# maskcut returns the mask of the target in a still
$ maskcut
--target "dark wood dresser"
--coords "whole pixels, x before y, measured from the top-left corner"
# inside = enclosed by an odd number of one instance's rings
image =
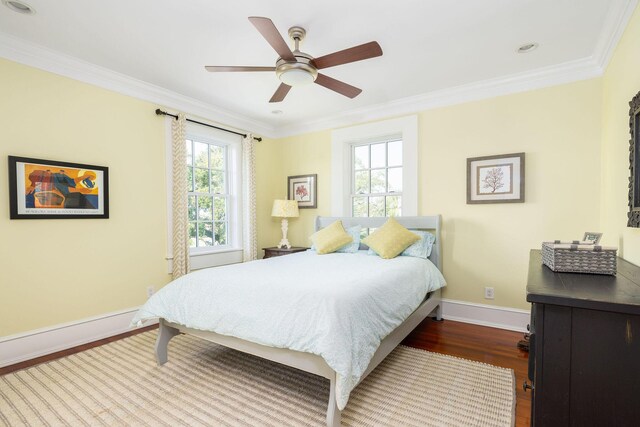
[[[527,301],[532,303],[528,382],[523,387],[532,386],[532,410],[531,423],[535,426],[640,426],[640,268],[618,257],[617,276],[564,273],[555,273],[542,264],[540,250],[531,250],[527,289]]]

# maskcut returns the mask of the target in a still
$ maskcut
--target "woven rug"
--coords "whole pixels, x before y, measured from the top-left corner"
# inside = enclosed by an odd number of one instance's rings
[[[169,345],[169,362],[161,367],[156,366],[153,349],[156,331],[150,331],[73,355],[0,377],[0,425],[80,425],[219,426],[324,426],[330,384],[326,379],[185,335],[176,336]],[[400,346],[354,390],[342,415],[342,424],[349,426],[513,426],[515,402],[515,384],[512,370],[406,347]]]

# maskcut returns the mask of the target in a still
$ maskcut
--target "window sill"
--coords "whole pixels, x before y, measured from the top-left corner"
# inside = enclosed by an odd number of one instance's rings
[[[237,263],[241,263],[243,260],[243,250],[239,248],[225,248],[221,249],[214,249],[195,252],[190,253],[190,262],[192,271],[207,268]],[[171,274],[172,272],[173,257],[171,256],[166,257],[168,268],[168,273]]]

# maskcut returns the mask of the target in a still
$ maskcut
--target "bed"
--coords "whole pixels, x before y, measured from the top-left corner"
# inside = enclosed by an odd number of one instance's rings
[[[149,299],[136,315],[132,323],[137,324],[150,318],[159,318],[159,331],[155,350],[157,363],[161,365],[168,361],[168,342],[177,334],[184,333],[327,378],[331,384],[326,420],[328,426],[338,426],[350,392],[423,320],[431,313],[441,319],[440,287],[445,286],[441,273],[440,216],[419,217],[398,217],[398,222],[410,229],[428,230],[437,236],[428,260],[403,256],[388,261],[366,253],[318,255],[311,251],[235,265],[197,271],[172,282]],[[346,229],[357,224],[369,228],[381,227],[386,218],[317,217],[315,229],[322,229],[339,218]]]

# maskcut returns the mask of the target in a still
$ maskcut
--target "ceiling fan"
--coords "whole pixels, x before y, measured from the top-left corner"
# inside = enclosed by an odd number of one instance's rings
[[[248,17],[250,21],[279,55],[274,67],[262,66],[205,66],[206,70],[212,72],[252,72],[275,71],[277,76],[282,82],[270,100],[270,103],[283,101],[292,86],[308,84],[313,82],[350,98],[356,98],[363,90],[317,72],[318,70],[380,56],[384,53],[378,43],[374,41],[316,58],[299,50],[299,45],[307,33],[303,28],[295,26],[289,29],[289,37],[294,41],[295,49],[291,50],[271,20],[264,17]]]

